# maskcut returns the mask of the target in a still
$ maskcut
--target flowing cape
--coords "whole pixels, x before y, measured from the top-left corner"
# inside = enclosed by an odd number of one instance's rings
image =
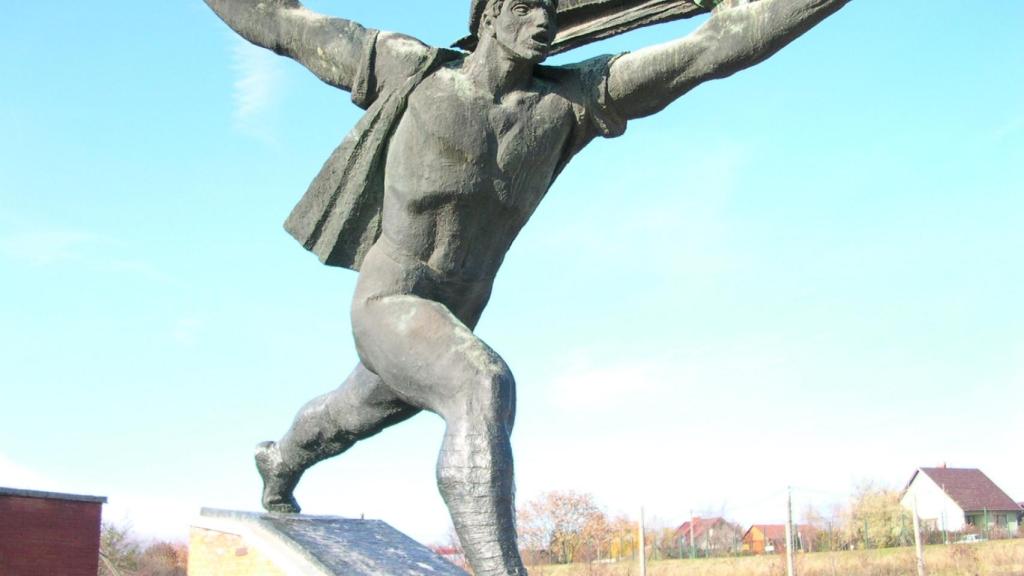
[[[285,222],[285,229],[324,264],[358,271],[365,256],[381,234],[388,144],[407,107],[410,95],[425,78],[446,63],[464,57],[460,52],[430,47],[392,36],[387,38],[374,31],[366,42],[363,57],[352,86],[352,101],[367,112],[331,155]],[[576,125],[559,156],[552,182],[573,156],[597,136],[614,137],[624,133],[626,122],[609,103],[607,95],[607,74],[614,56],[600,56],[573,65],[552,67],[538,66],[534,74],[555,84],[572,107]]]
[[[421,81],[441,64],[460,56],[458,52],[433,48],[418,70],[399,88],[374,97],[371,87],[376,46],[376,34],[366,45],[363,64],[352,88],[352,101],[368,111],[331,155],[285,222],[284,228],[307,249],[316,254],[322,263],[358,271],[365,255],[380,235],[382,206],[384,194],[384,172],[388,143],[405,110],[410,94]]]
[[[564,52],[639,28],[692,17],[709,12],[712,7],[718,4],[723,0],[559,0],[557,13],[558,33],[552,47],[552,54]],[[474,48],[478,39],[472,34],[457,41],[454,45],[470,51]]]
[[[706,13],[721,0],[560,0],[558,7],[558,34],[554,43],[552,53],[559,53],[639,28],[691,17]]]

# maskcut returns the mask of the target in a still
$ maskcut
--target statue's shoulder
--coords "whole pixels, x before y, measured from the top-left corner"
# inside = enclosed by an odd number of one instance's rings
[[[583,83],[595,81],[602,81],[607,76],[611,63],[621,55],[609,55],[598,56],[582,61],[561,65],[538,65],[535,70],[535,74],[538,78],[552,82],[565,83]]]
[[[411,36],[399,33],[373,30],[364,48],[364,56],[359,66],[353,93],[353,101],[362,108],[367,109],[375,102],[390,95],[407,93],[409,88],[408,83],[418,84],[426,76],[445,63],[463,57],[461,52],[431,46]]]
[[[617,56],[611,55],[604,55],[577,62],[561,65],[538,65],[535,69],[534,75],[538,82],[548,85],[551,91],[556,92],[573,101],[584,99],[597,88],[603,85],[606,80],[610,64]]]

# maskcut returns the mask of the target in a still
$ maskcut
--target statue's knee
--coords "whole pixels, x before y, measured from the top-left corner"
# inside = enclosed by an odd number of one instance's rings
[[[515,400],[515,383],[513,375],[504,363],[496,366],[480,375],[475,382],[469,384],[467,408],[477,413],[470,415],[489,423],[501,423],[510,429],[514,418]]]

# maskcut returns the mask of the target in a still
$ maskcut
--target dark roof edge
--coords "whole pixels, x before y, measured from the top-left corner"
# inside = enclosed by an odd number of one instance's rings
[[[317,573],[326,575],[334,573],[319,557],[302,544],[298,542],[289,534],[273,524],[270,520],[277,519],[284,519],[298,521],[347,520],[337,516],[320,516],[266,512],[253,512],[204,507],[200,511],[200,518],[227,520],[258,527],[287,548],[289,552],[299,558],[308,565],[316,569]],[[379,520],[364,520],[365,522],[387,524]]]
[[[925,469],[921,468],[917,468],[914,472],[910,479],[905,486],[901,493],[901,500],[906,494],[909,490],[914,481],[917,477]],[[925,475],[927,476],[927,472]]]
[[[1006,498],[1010,502],[1017,504],[1018,508],[1024,509],[1024,506],[1014,500],[998,485],[993,482],[980,468],[965,468],[940,467],[936,468],[922,468],[918,469],[931,479],[934,483],[940,487],[944,494],[959,506],[963,507],[960,501],[951,494],[944,484],[941,484],[928,472],[935,471],[976,472],[982,476],[988,483]],[[1002,512],[1007,511],[1012,511],[1012,509],[990,508],[970,509],[964,508],[964,512],[974,512],[982,510],[986,510]]]
[[[207,518],[216,518],[259,523],[268,518],[280,518],[294,520],[303,520],[307,521],[324,520],[352,520],[352,519],[334,515],[317,515],[263,512],[241,511],[207,507],[203,507],[200,511],[200,517]],[[366,522],[379,522],[379,520],[369,519],[361,519]]]
[[[0,487],[0,496],[7,496],[42,499],[71,501],[104,504],[107,503],[107,498],[100,496],[92,496],[61,493]]]

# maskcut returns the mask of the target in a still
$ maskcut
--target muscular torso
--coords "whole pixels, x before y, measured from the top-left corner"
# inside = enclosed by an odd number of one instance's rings
[[[537,78],[529,89],[512,93],[499,102],[469,81],[456,66],[442,69],[425,79],[410,96],[408,107],[391,140],[386,167],[382,231],[386,242],[437,272],[440,277],[457,281],[487,281],[494,277],[507,249],[545,194],[553,178],[575,120],[570,103],[546,82]]]

